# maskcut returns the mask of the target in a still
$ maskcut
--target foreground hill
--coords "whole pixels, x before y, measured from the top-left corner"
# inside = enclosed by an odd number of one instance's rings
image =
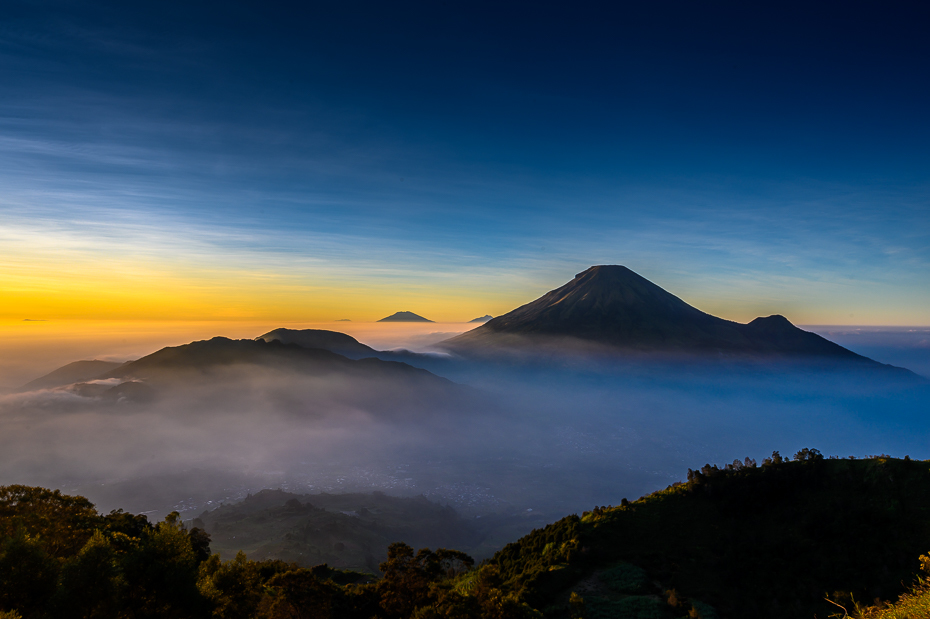
[[[569,616],[573,592],[575,605],[583,604],[589,616],[671,617],[693,605],[702,616],[769,618],[828,616],[838,609],[824,600],[825,596],[847,591],[860,600],[895,598],[914,577],[930,537],[930,463],[881,457],[862,460],[823,459],[816,451],[803,450],[789,463],[776,455],[759,466],[737,463],[721,469],[708,466],[689,474],[690,481],[615,507],[600,507],[545,527],[504,548],[493,559],[508,587],[535,608],[548,608],[553,616]],[[639,614],[623,614],[631,608],[653,609]]]
[[[572,340],[628,352],[743,355],[816,359],[888,368],[812,333],[797,328],[785,318],[777,315],[756,319],[746,325],[722,319],[701,311],[623,266],[606,265],[592,267],[576,276],[572,281],[530,303],[489,321],[473,330],[445,341],[439,346],[461,353],[479,353],[503,347],[517,348],[548,343],[563,346]]]
[[[253,561],[241,553],[224,563],[210,548],[210,535],[198,527],[186,528],[174,512],[154,526],[145,516],[116,511],[101,516],[87,499],[41,488],[24,486],[0,486],[0,619],[120,618],[127,619],[278,619],[302,617],[321,619],[403,619],[413,616],[470,619],[536,619],[539,614],[501,590],[495,569],[471,570],[475,562],[462,552],[444,549],[415,551],[404,543],[392,543],[386,550],[386,560],[377,565],[381,578],[320,565],[310,568],[279,560]],[[468,576],[468,589],[460,589],[459,577]],[[307,509],[292,502],[289,509]]]
[[[264,517],[272,528],[289,519],[305,519],[302,536],[314,536],[336,547],[345,524],[342,511],[318,528],[323,509],[291,497],[277,508],[284,493],[259,493],[235,510],[224,508],[187,530],[174,513],[154,527],[146,518],[117,511],[102,517],[86,499],[26,486],[0,487],[0,617],[29,619],[51,617],[298,617],[381,619],[452,617],[464,619],[564,619],[805,618],[840,616],[826,597],[854,608],[853,600],[894,599],[915,581],[930,534],[930,463],[881,456],[862,460],[823,459],[817,451],[804,449],[788,462],[776,454],[758,467],[752,461],[688,472],[689,481],[615,507],[601,507],[544,527],[509,545],[477,569],[468,555],[455,550],[415,550],[402,543],[391,543],[379,568],[380,578],[318,566],[308,570],[280,560],[250,561],[242,554],[224,563],[210,550],[210,535],[198,525],[224,532],[260,526]],[[899,602],[897,616],[873,607],[852,616],[921,617],[927,589],[924,584]],[[443,507],[423,505],[426,513]]]

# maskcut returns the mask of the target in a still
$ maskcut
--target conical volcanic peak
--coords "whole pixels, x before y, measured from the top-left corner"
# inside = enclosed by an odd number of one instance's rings
[[[625,267],[617,265],[598,265],[577,274],[573,280],[530,303],[489,321],[480,327],[444,342],[443,346],[453,350],[464,351],[520,346],[545,342],[565,342],[568,337],[628,351],[699,354],[714,353],[824,357],[875,363],[821,337],[797,328],[781,315],[758,318],[746,325],[722,319],[703,312]]]
[[[627,268],[619,265],[593,266],[580,274],[567,284],[544,295],[535,301],[490,321],[483,326],[448,341],[453,345],[483,338],[491,334],[566,336],[637,349],[653,349],[738,347],[747,343],[737,329],[738,325],[709,315],[693,307]]]
[[[434,322],[431,320],[427,319],[412,312],[406,311],[400,311],[379,320],[376,322]]]
[[[487,328],[497,331],[544,333],[556,335],[578,335],[603,336],[611,333],[649,331],[655,330],[657,322],[675,321],[724,322],[705,314],[625,267],[614,265],[593,266],[579,274],[569,283],[548,293],[535,301],[487,323]]]

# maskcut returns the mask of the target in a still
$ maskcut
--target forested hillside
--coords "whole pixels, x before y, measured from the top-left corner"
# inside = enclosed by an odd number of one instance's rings
[[[0,615],[1,619],[80,618],[180,618],[275,619],[306,617],[356,618],[430,616],[522,618],[536,615],[532,609],[500,590],[495,566],[473,570],[473,559],[456,550],[415,551],[401,542],[389,545],[386,561],[379,565],[379,579],[369,574],[336,570],[323,565],[307,569],[281,560],[251,561],[242,553],[226,563],[210,552],[208,535],[200,528],[185,529],[175,512],[154,526],[144,516],[118,512],[100,516],[89,501],[40,488],[21,486],[0,487]]]
[[[393,543],[375,573],[342,571],[323,566],[305,568],[280,560],[251,561],[243,553],[224,563],[210,550],[210,536],[198,527],[186,528],[174,513],[154,526],[145,517],[117,511],[101,516],[89,501],[40,488],[17,486],[0,487],[0,610],[2,618],[87,617],[333,617],[384,618],[469,617],[662,618],[821,617],[837,616],[893,617],[895,610],[926,606],[926,585],[919,581],[910,592],[930,544],[930,463],[882,456],[863,459],[825,459],[815,450],[804,449],[788,461],[776,453],[760,465],[750,460],[688,472],[688,481],[636,500],[567,517],[510,544],[477,568],[469,555],[453,550],[415,550],[402,542]],[[859,606],[877,599],[893,600],[905,592],[897,607]]]
[[[499,568],[507,589],[537,608],[568,616],[572,592],[576,606],[583,605],[588,616],[612,616],[633,604],[654,607],[641,616],[672,616],[667,609],[695,606],[703,617],[825,617],[838,609],[824,598],[850,596],[863,600],[895,598],[919,569],[918,556],[930,547],[930,463],[879,457],[861,460],[825,459],[815,450],[804,450],[787,462],[777,453],[757,467],[753,461],[736,462],[723,468],[708,466],[688,473],[689,481],[615,507],[599,507],[580,516],[571,516],[528,535],[500,551],[492,560]],[[619,574],[637,573],[637,586],[613,586]]]

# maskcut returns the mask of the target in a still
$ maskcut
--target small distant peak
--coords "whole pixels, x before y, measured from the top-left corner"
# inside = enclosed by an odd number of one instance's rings
[[[788,319],[781,315],[773,315],[766,317],[759,317],[748,323],[747,327],[758,332],[770,332],[768,333],[778,332],[793,331],[797,329]]]
[[[490,321],[493,317],[490,315],[487,315],[480,317],[467,321],[470,323],[484,323]]]
[[[781,315],[773,315],[766,317],[759,317],[750,322],[749,324],[772,326],[794,326],[788,319]]]
[[[401,311],[389,316],[381,319],[376,322],[434,322],[430,320],[409,311]]]

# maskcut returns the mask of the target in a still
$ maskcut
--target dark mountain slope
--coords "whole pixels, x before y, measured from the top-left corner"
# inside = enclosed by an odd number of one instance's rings
[[[530,303],[489,321],[485,325],[441,343],[443,347],[459,352],[478,352],[498,346],[517,346],[571,338],[626,351],[701,354],[715,353],[827,358],[876,365],[881,365],[814,334],[798,329],[782,316],[759,318],[746,325],[718,318],[701,311],[623,266],[594,266],[579,274],[570,282]]]
[[[611,616],[624,605],[649,602],[648,595],[661,595],[652,616],[680,616],[693,602],[703,616],[715,616],[703,610],[709,604],[721,618],[827,617],[837,610],[823,599],[834,592],[852,592],[856,599],[893,598],[912,582],[930,535],[930,463],[881,457],[863,460],[824,459],[815,451],[802,450],[793,462],[768,460],[761,466],[706,467],[688,475],[691,480],[618,507],[599,507],[581,517],[571,516],[530,534],[500,551],[493,559],[508,586],[536,608],[550,607],[549,616],[570,616],[569,595],[572,590],[583,597],[587,616]],[[638,573],[634,587],[616,586],[616,581]],[[665,600],[677,602],[675,610]]]
[[[267,342],[276,341],[286,344],[292,344],[307,348],[315,348],[330,351],[354,360],[372,358],[403,363],[435,373],[439,373],[448,368],[448,359],[440,355],[416,353],[404,349],[384,351],[379,351],[359,342],[354,338],[344,333],[315,329],[296,330],[280,328],[255,338]]]
[[[29,391],[41,389],[48,389],[90,380],[98,377],[102,374],[120,367],[123,363],[94,360],[85,360],[71,363],[59,368],[48,374],[32,381],[21,387],[18,391]]]
[[[168,347],[104,374],[100,378],[130,378],[157,381],[180,374],[208,373],[212,370],[239,365],[252,365],[304,373],[318,374],[338,373],[350,376],[385,379],[412,380],[423,385],[452,386],[450,382],[427,371],[403,363],[376,359],[352,360],[330,351],[316,348],[307,348],[294,344],[284,344],[275,340],[268,342],[261,340],[233,340],[222,337],[216,337],[210,340],[198,341],[175,347]]]
[[[299,330],[280,328],[255,338],[267,342],[278,341],[284,344],[295,344],[305,348],[316,348],[330,351],[351,359],[358,359],[378,356],[378,351],[359,342],[354,338],[344,333],[325,330],[307,329]]]
[[[518,334],[563,335],[638,345],[710,344],[728,341],[743,345],[744,340],[735,328],[736,324],[705,314],[623,266],[595,266],[576,276],[574,280],[528,304],[492,320],[463,337],[480,331]]]
[[[118,378],[127,381],[140,381],[154,390],[149,398],[175,398],[177,410],[218,411],[241,410],[268,411],[273,410],[307,418],[341,414],[338,411],[362,410],[378,416],[399,419],[446,411],[464,411],[476,396],[471,390],[422,369],[400,362],[369,358],[353,360],[329,351],[273,341],[253,340],[234,340],[218,337],[212,339],[163,349],[105,374],[99,378]]]
[[[756,351],[789,355],[810,355],[857,361],[872,362],[872,360],[857,354],[816,334],[797,328],[784,317],[779,315],[757,318],[745,325],[738,325],[741,331]]]

